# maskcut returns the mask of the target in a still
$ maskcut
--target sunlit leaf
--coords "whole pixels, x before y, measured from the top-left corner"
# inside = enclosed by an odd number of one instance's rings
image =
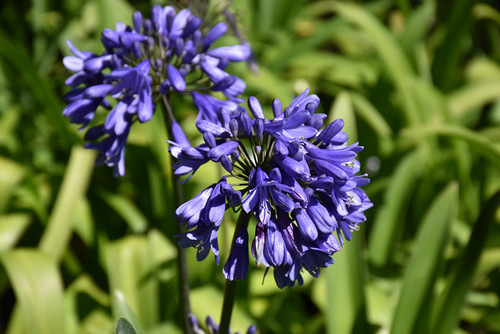
[[[141,331],[129,316],[125,316],[124,311],[117,302],[126,301],[127,306],[136,316],[144,331],[150,328],[159,320],[159,299],[165,297],[159,295],[159,283],[157,277],[150,274],[155,272],[161,264],[175,256],[173,245],[167,243],[165,238],[158,236],[158,232],[151,232],[149,236],[129,236],[111,243],[107,246],[106,255],[107,270],[111,292],[119,291],[114,306],[113,311],[116,321],[122,315],[130,321],[137,332]]]
[[[500,165],[500,146],[492,142],[482,135],[467,128],[458,125],[442,124],[440,125],[430,125],[422,127],[406,129],[404,130],[403,135],[411,138],[421,138],[427,135],[436,135],[447,136],[457,138],[464,140],[487,158],[497,165]]]
[[[442,27],[445,33],[444,38],[435,51],[432,72],[435,85],[443,91],[449,91],[453,84],[455,74],[461,58],[463,54],[461,47],[462,38],[470,34],[472,26],[472,8],[475,3],[475,0],[463,0],[450,7],[449,13],[446,17],[446,21],[442,23]]]
[[[29,214],[23,214],[19,213],[19,214],[0,215],[0,252],[5,251],[11,248],[15,245],[22,235],[28,226],[30,222],[31,218]]]
[[[118,321],[115,334],[135,334],[137,333],[134,329],[132,325],[124,318],[120,318]]]
[[[424,313],[429,312],[432,306],[432,297],[435,281],[439,272],[443,257],[443,250],[449,236],[450,226],[454,219],[457,211],[458,187],[457,183],[451,183],[438,196],[433,202],[423,219],[415,242],[415,246],[406,269],[399,299],[393,318],[391,332],[404,334],[416,331],[425,332],[428,328],[429,324],[425,321],[417,323],[417,319]]]
[[[465,249],[463,254],[460,258],[458,265],[454,268],[449,281],[440,297],[438,305],[434,314],[433,331],[437,333],[450,333],[458,324],[460,317],[460,313],[467,293],[471,288],[472,281],[482,252],[484,248],[494,220],[494,215],[500,205],[500,192],[498,192],[487,201],[474,225],[468,244]]]
[[[64,298],[65,305],[64,309],[65,315],[64,319],[65,321],[65,327],[68,332],[75,331],[81,326],[78,309],[78,294],[84,294],[96,301],[104,307],[109,307],[110,303],[109,296],[96,285],[88,275],[83,275],[75,279],[67,289]]]
[[[365,262],[363,259],[363,237],[362,232],[354,233],[353,239],[344,245],[342,249],[333,256],[335,263],[324,271],[327,281],[327,292],[328,306],[324,311],[324,315],[327,327],[328,333],[332,334],[337,333],[361,333],[369,331],[369,327],[366,316],[365,285]]]
[[[419,151],[415,151],[406,156],[395,168],[392,177],[384,195],[384,201],[376,210],[375,220],[371,222],[372,228],[368,245],[368,255],[372,264],[378,267],[385,267],[391,260],[395,246],[399,244],[405,216],[412,194],[412,190],[421,174],[427,158],[425,152]]]
[[[418,7],[413,10],[410,14],[406,23],[405,29],[403,34],[400,38],[402,46],[409,55],[416,51],[412,48],[424,39],[429,30],[434,19],[435,13],[435,7],[432,2],[428,1],[423,3]]]
[[[343,130],[348,136],[350,140],[348,143],[350,144],[356,142],[358,137],[356,123],[356,119],[352,104],[351,99],[347,92],[341,92],[337,97],[334,104],[333,103],[329,113],[328,124],[339,118],[344,120],[344,126]]]
[[[64,333],[63,300],[63,287],[61,278],[56,263],[53,258],[37,250],[27,249],[17,249],[0,255],[0,260],[4,266],[12,284],[21,310],[22,318],[27,333]]]
[[[451,93],[449,100],[449,106],[452,113],[458,118],[463,118],[467,112],[478,112],[480,108],[486,104],[496,100],[500,98],[500,80],[489,80],[470,84]]]
[[[20,182],[22,177],[24,173],[24,169],[21,165],[14,161],[5,158],[0,155],[0,212],[2,212],[8,201],[10,197],[14,187]]]
[[[137,317],[133,311],[132,311],[127,303],[125,296],[119,290],[115,290],[113,301],[113,305],[116,313],[118,317],[118,325],[116,329],[116,333],[124,333],[122,334],[131,333],[135,333],[140,334],[144,333]],[[130,332],[118,332],[121,319],[127,319],[125,324],[122,320],[122,329],[123,331],[126,327]]]
[[[380,112],[362,95],[358,93],[354,92],[349,93],[357,114],[369,124],[371,128],[375,131],[379,138],[379,143],[380,149],[382,153],[389,153],[393,149],[394,143],[391,137],[392,137],[393,133],[391,128],[386,121]]]
[[[140,210],[136,207],[134,203],[129,200],[124,196],[116,195],[103,190],[99,191],[101,196],[107,204],[117,212],[128,225],[133,233],[141,233],[145,231],[148,225],[147,219]]]
[[[338,11],[339,15],[356,24],[365,32],[370,39],[378,53],[384,65],[385,70],[401,94],[405,113],[407,121],[411,124],[418,124],[421,120],[421,112],[416,107],[414,95],[408,83],[408,77],[414,76],[414,71],[408,59],[397,42],[394,36],[377,18],[360,6],[349,3],[335,3],[335,7]]]
[[[0,45],[3,45],[0,49],[0,56],[8,60],[10,65],[16,67],[24,83],[29,86],[34,96],[44,108],[43,111],[50,115],[50,119],[56,124],[55,128],[60,138],[61,144],[68,148],[75,141],[76,137],[70,129],[66,120],[62,113],[63,105],[60,97],[58,97],[48,81],[39,75],[36,67],[31,60],[29,52],[23,44],[6,34],[0,29]]]
[[[49,218],[47,227],[40,241],[40,249],[57,259],[61,258],[68,243],[73,229],[73,221],[75,218],[75,214],[78,203],[85,194],[93,171],[95,152],[82,148],[84,147],[75,146],[70,157],[63,182],[60,189],[53,209]]]
[[[100,30],[107,28],[115,29],[117,22],[123,22],[127,24],[131,25],[132,21],[133,8],[129,2],[122,0],[102,0],[97,2],[98,6],[99,24]]]

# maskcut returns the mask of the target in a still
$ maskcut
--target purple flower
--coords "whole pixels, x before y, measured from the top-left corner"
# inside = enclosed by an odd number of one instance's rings
[[[246,228],[242,228],[238,230],[232,249],[231,247],[230,254],[224,266],[223,271],[225,277],[231,280],[235,280],[236,279],[241,280],[245,279],[248,268],[249,263],[248,248],[248,232]]]
[[[259,101],[252,97],[248,100],[249,111],[237,109],[229,111],[221,108],[216,119],[199,119],[196,126],[203,134],[205,142],[193,148],[186,141],[171,142],[170,151],[176,159],[175,174],[191,176],[199,166],[209,161],[220,162],[229,175],[224,176],[219,183],[207,188],[194,198],[179,207],[176,212],[182,223],[192,230],[181,237],[180,246],[195,246],[205,256],[209,245],[215,245],[217,236],[225,210],[224,203],[257,219],[253,241],[248,240],[247,226],[238,229],[235,241],[223,269],[224,276],[229,280],[244,279],[247,273],[249,246],[256,264],[274,268],[275,281],[280,288],[304,282],[301,275],[304,269],[316,278],[321,270],[333,263],[332,255],[341,249],[345,240],[350,240],[358,225],[365,221],[364,211],[373,205],[361,187],[370,181],[365,175],[357,175],[360,169],[356,156],[363,148],[357,144],[346,145],[347,137],[343,131],[343,120],[337,120],[323,128],[324,115],[314,113],[320,101],[316,95],[309,95],[307,90],[297,97],[283,111],[279,99],[272,103],[273,119],[267,119]],[[219,247],[210,246],[219,262]],[[217,214],[206,216],[212,210]]]
[[[193,314],[189,314],[189,321],[191,329],[195,334],[219,334],[219,325],[215,323],[212,317],[211,316],[207,316],[205,323],[207,330],[207,331],[204,330],[200,327],[196,318]],[[248,329],[246,333],[249,334],[253,334],[257,333],[257,329],[256,325],[251,325]],[[241,332],[237,332],[234,334],[238,334]]]
[[[144,18],[140,12],[134,12],[132,27],[120,22],[116,25],[116,29],[104,29],[100,39],[106,51],[99,55],[77,49],[68,41],[69,46],[74,56],[65,57],[63,63],[74,74],[65,81],[72,89],[65,97],[67,104],[62,113],[73,123],[81,124],[83,130],[94,119],[99,107],[109,111],[104,122],[104,129],[99,123],[92,137],[93,142],[85,146],[99,151],[98,163],[103,162],[115,168],[115,175],[123,176],[125,172],[124,155],[126,139],[132,125],[135,121],[146,122],[153,117],[156,101],[162,96],[178,93],[192,95],[195,105],[200,111],[198,119],[217,120],[217,110],[221,107],[234,111],[238,110],[238,103],[243,102],[239,97],[245,89],[245,83],[240,79],[224,71],[229,62],[244,61],[250,57],[251,51],[247,45],[235,45],[212,48],[212,44],[227,31],[226,23],[218,23],[204,37],[201,32],[202,20],[194,15],[186,8],[178,12],[171,6],[163,7],[156,5],[151,8],[151,18]],[[199,91],[208,92],[222,92],[227,100],[220,100]]]
[[[218,183],[212,185],[204,190],[197,196],[178,207],[174,216],[189,228],[193,228],[192,230],[180,236],[179,244],[183,247],[188,247],[192,246],[197,248],[198,252],[197,256],[198,260],[202,260],[206,258],[210,249],[214,253],[217,264],[220,262],[218,242],[217,241],[218,231],[222,221],[226,207],[226,203],[231,203],[240,204],[233,199],[242,196],[227,183],[224,176]]]

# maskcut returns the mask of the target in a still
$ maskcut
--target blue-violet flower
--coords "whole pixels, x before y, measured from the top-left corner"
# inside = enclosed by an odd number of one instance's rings
[[[219,263],[218,233],[226,208],[242,209],[256,218],[254,239],[250,242],[247,227],[237,231],[232,249],[222,271],[228,280],[245,279],[249,260],[248,249],[251,244],[251,253],[257,264],[274,268],[275,281],[280,288],[304,283],[301,274],[303,268],[315,277],[320,276],[319,268],[326,267],[333,263],[332,254],[340,250],[345,240],[350,240],[359,223],[365,221],[364,211],[373,205],[361,187],[370,182],[366,175],[356,175],[361,168],[356,156],[363,148],[357,144],[346,145],[348,137],[342,130],[344,120],[338,119],[323,128],[324,114],[314,114],[320,99],[315,95],[308,95],[307,89],[282,110],[281,102],[277,99],[272,102],[273,120],[267,119],[257,98],[250,97],[247,103],[253,119],[246,110],[233,111],[220,107],[217,122],[200,119],[196,124],[204,137],[204,143],[193,148],[178,127],[175,142],[171,142],[170,151],[177,161],[174,167],[176,175],[188,175],[188,179],[202,165],[210,160],[221,164],[228,174],[177,209],[176,216],[190,231],[180,236],[179,244],[183,247],[195,246],[198,250],[198,260],[205,259],[211,249]]]
[[[222,106],[228,110],[237,110],[239,103],[244,102],[238,97],[245,90],[245,83],[239,78],[229,74],[224,70],[229,63],[246,60],[252,54],[248,45],[235,45],[212,48],[213,43],[227,31],[226,23],[217,23],[204,37],[201,31],[202,20],[187,9],[178,12],[171,6],[163,7],[156,5],[151,8],[151,18],[144,18],[137,10],[133,15],[133,26],[128,26],[121,22],[117,24],[115,30],[106,29],[102,32],[101,40],[105,50],[101,55],[77,50],[70,41],[67,42],[74,56],[65,57],[63,62],[66,67],[75,73],[65,81],[72,88],[65,96],[67,104],[62,113],[73,123],[81,124],[83,129],[93,120],[99,106],[109,110],[104,123],[91,128],[84,138],[90,142],[85,146],[100,151],[96,163],[104,163],[114,168],[115,176],[123,176],[125,172],[124,158],[125,146],[131,125],[137,120],[142,123],[150,120],[155,110],[155,103],[159,97],[175,93],[189,94],[193,96],[194,102],[200,111],[198,119],[213,119],[217,117],[209,112]],[[224,94],[228,100],[221,101],[207,94],[211,91],[218,91]],[[211,104],[215,108],[206,108]]]
[[[204,330],[200,327],[196,318],[193,314],[189,314],[189,320],[191,328],[192,331],[196,334],[219,334],[219,325],[215,323],[212,317],[211,316],[207,316],[205,323],[207,330],[207,331]],[[257,333],[257,329],[256,325],[251,325],[247,330],[246,334],[253,334]],[[237,332],[234,334],[238,334],[241,332]]]

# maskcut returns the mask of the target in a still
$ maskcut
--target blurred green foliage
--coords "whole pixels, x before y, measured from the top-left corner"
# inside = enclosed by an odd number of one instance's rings
[[[500,14],[493,1],[381,0],[367,1],[235,0],[230,5],[242,33],[252,45],[258,65],[257,74],[241,63],[233,69],[247,82],[247,95],[255,95],[265,104],[278,96],[284,103],[308,87],[321,98],[320,108],[332,119],[343,117],[351,141],[359,141],[366,149],[359,155],[364,170],[373,180],[366,189],[375,206],[368,212],[368,220],[335,258],[336,263],[317,279],[306,279],[304,286],[279,291],[270,276],[262,282],[263,270],[252,268],[237,297],[232,328],[242,331],[255,322],[262,333],[500,333],[500,195],[500,129]],[[82,134],[61,115],[67,73],[61,58],[69,53],[65,40],[70,38],[79,49],[100,52],[99,31],[120,21],[130,23],[134,8],[148,14],[150,1],[103,0],[85,1],[3,0],[0,6],[0,296],[0,333],[110,333],[124,316],[138,333],[179,333],[173,210],[165,129],[159,112],[153,121],[134,127],[127,150],[127,176],[116,180],[108,167],[93,168],[94,153],[82,148]],[[193,251],[188,251],[192,309],[198,318],[219,317],[223,293],[222,275],[212,258],[197,264]],[[195,110],[180,99],[174,109],[190,138],[199,142],[194,125]],[[211,165],[202,169],[184,188],[189,199],[219,174]],[[228,241],[232,231],[223,231]]]

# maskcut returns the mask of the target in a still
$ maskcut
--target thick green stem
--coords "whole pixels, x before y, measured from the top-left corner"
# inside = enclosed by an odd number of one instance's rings
[[[231,281],[227,280],[226,283],[225,289],[223,306],[221,320],[219,329],[219,333],[224,333],[225,334],[229,333],[230,322],[236,294],[237,281],[235,280]]]
[[[188,270],[187,265],[185,249],[181,248],[176,242],[177,251],[178,253],[177,262],[179,293],[179,297],[182,319],[182,325],[184,332],[190,334],[192,331],[189,322],[190,307]],[[175,121],[170,102],[167,97],[162,96],[162,103],[161,103],[164,115],[166,129],[167,129],[169,139],[173,140],[172,128],[171,126],[173,121]],[[174,190],[173,196],[174,198],[174,207],[177,208],[183,203],[183,189],[179,178],[173,174],[169,176],[172,178],[172,183]],[[181,223],[176,224],[176,234],[180,234],[185,233],[185,228]],[[169,221],[172,217],[168,217]]]
[[[227,280],[226,283],[224,297],[222,313],[219,330],[219,334],[225,334],[229,333],[229,329],[232,312],[235,300],[237,284],[237,280]],[[247,213],[243,210],[241,210],[235,229],[231,245],[234,246],[238,233],[242,228],[246,229],[251,215]]]

